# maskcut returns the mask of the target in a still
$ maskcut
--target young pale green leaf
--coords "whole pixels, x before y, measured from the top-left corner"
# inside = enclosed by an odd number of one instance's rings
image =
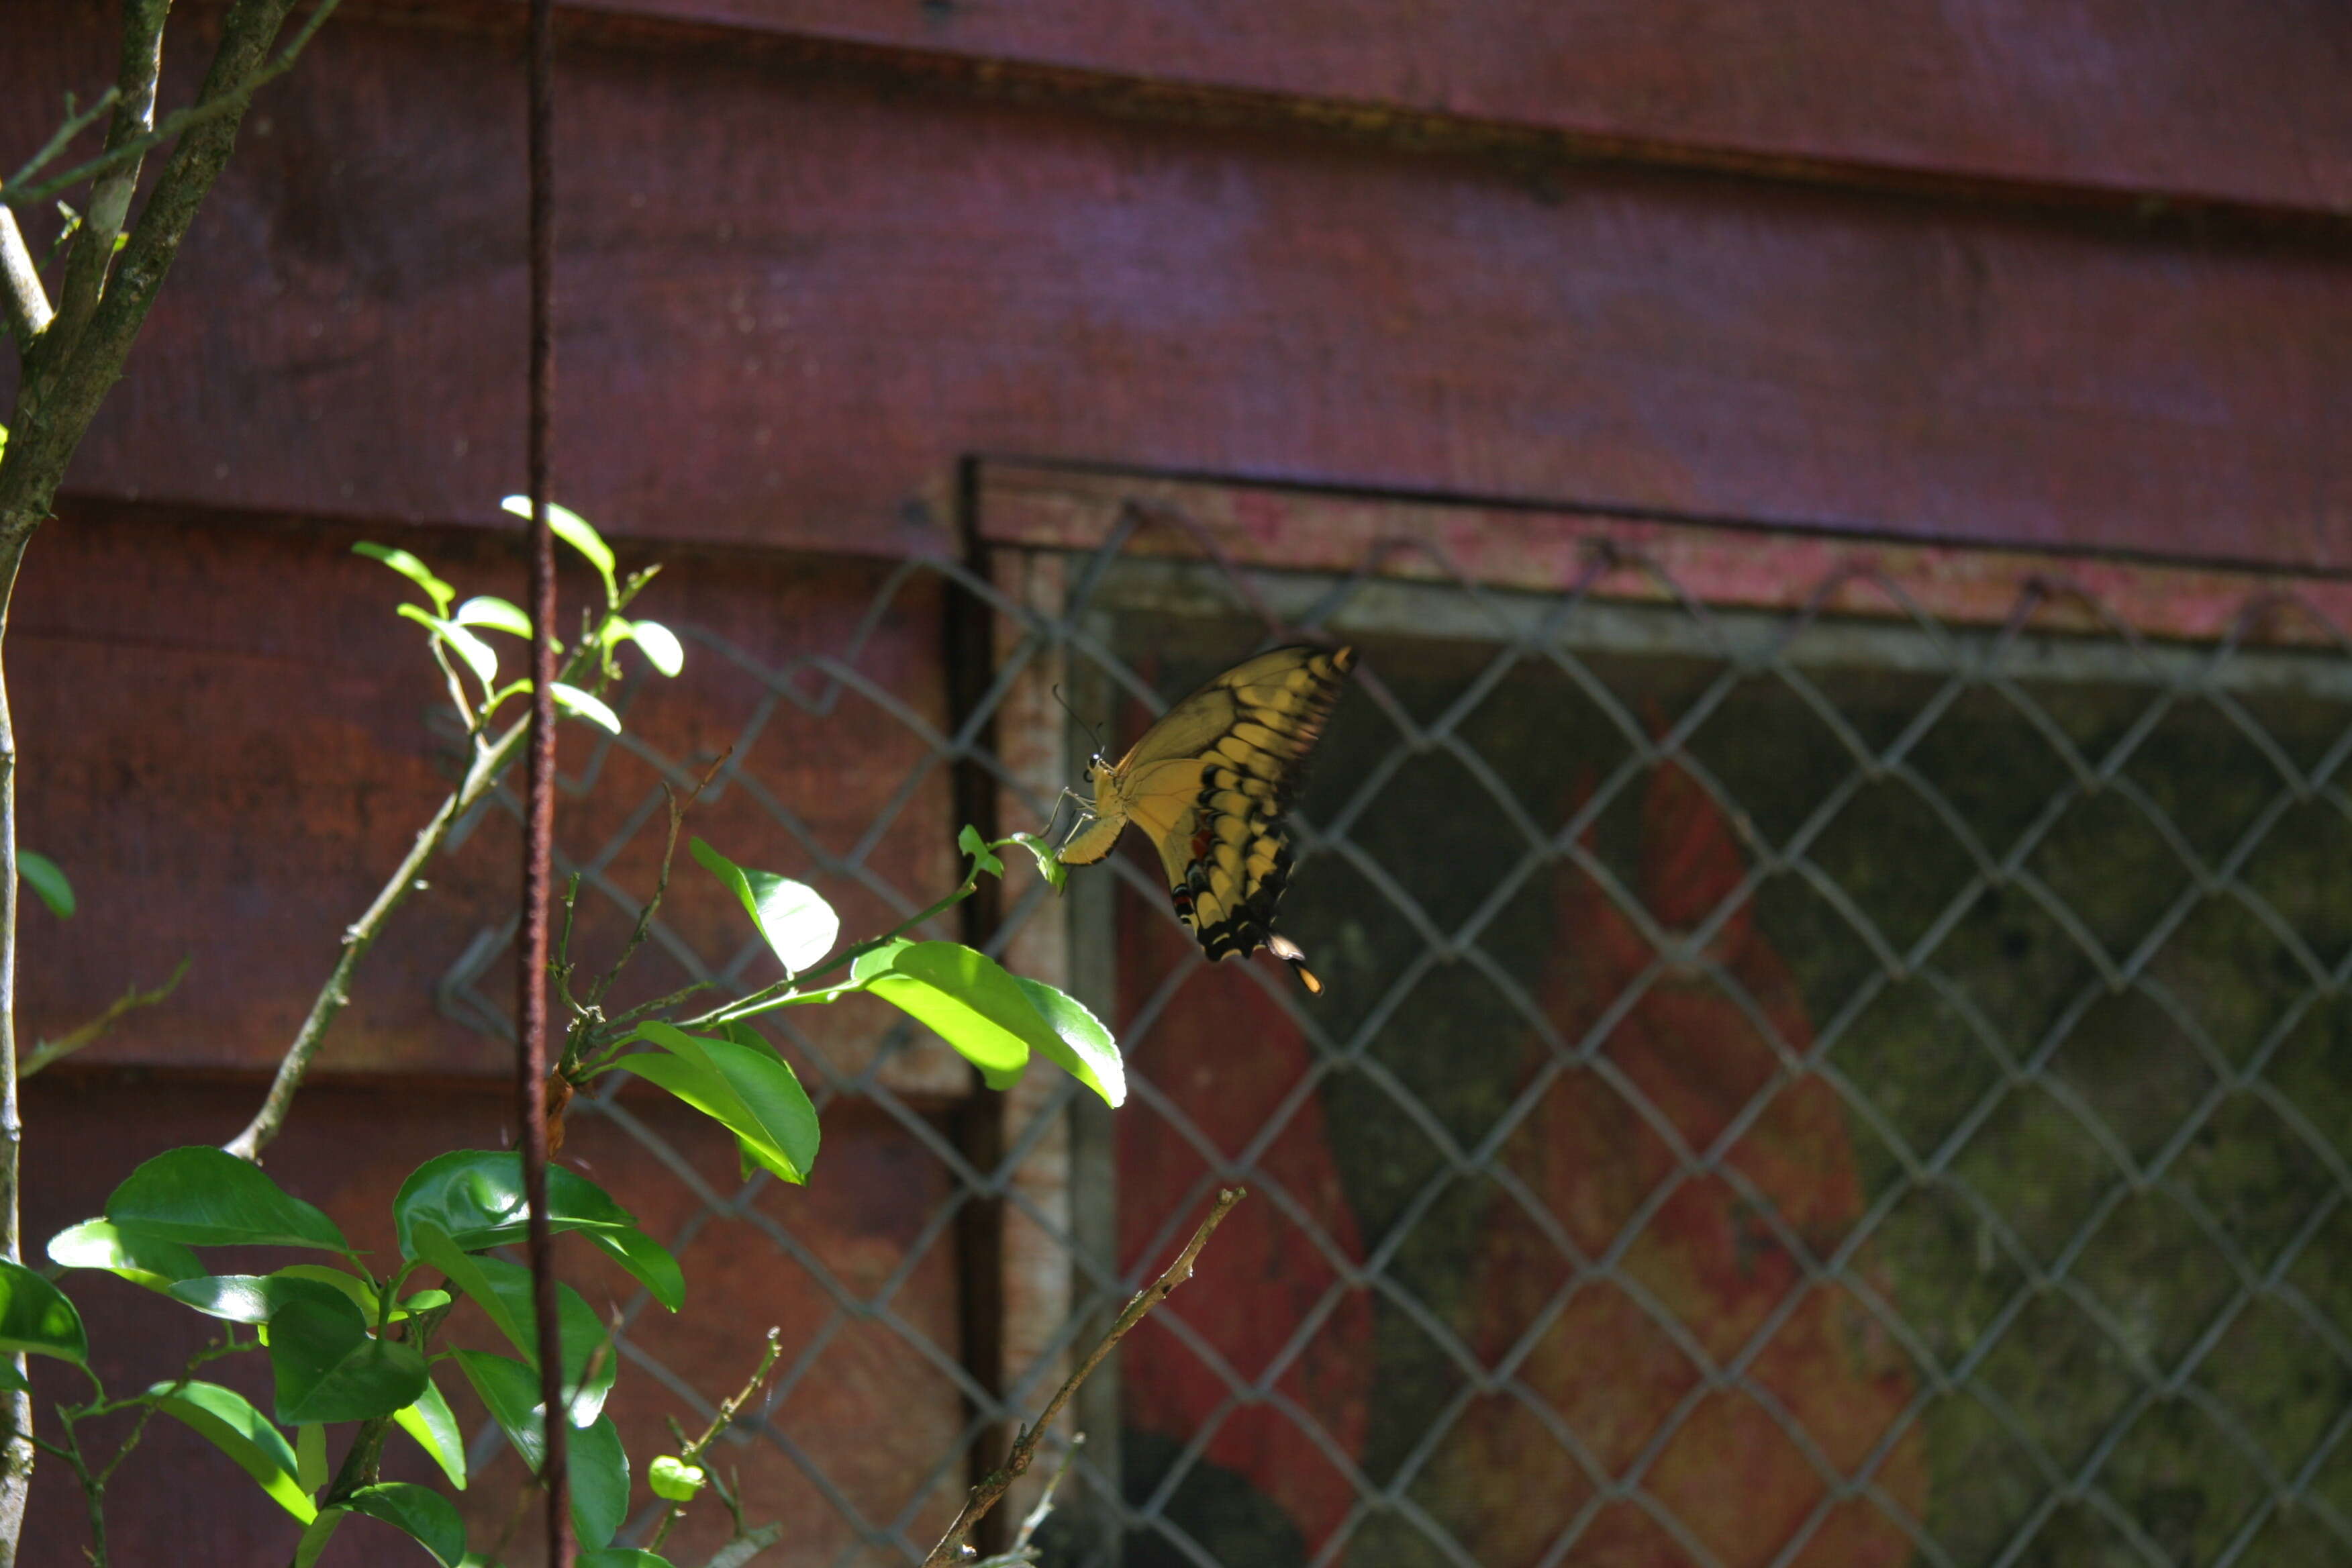
[[[689,1502],[706,1486],[709,1477],[700,1466],[690,1464],[677,1456],[664,1455],[654,1459],[648,1468],[647,1485],[656,1496],[673,1502]]]
[[[282,1434],[240,1394],[216,1384],[195,1381],[182,1384],[156,1383],[145,1396],[160,1412],[189,1426],[243,1468],[278,1505],[306,1525],[314,1520],[318,1511],[299,1479],[297,1457]]]
[[[625,1519],[627,1506],[627,1462],[611,1416],[604,1414],[590,1426],[574,1430],[568,1440],[573,1519],[584,1546],[607,1544]],[[460,1350],[454,1352],[461,1370],[527,1467],[535,1474],[543,1458],[544,1429],[537,1373],[527,1365],[494,1353]]]
[[[47,1354],[86,1365],[89,1343],[83,1325],[76,1308],[49,1280],[23,1265],[0,1259],[0,1354],[22,1352]]]
[[[1057,1037],[1004,970],[985,955],[959,943],[897,942],[859,958],[852,973],[868,990],[926,1025],[980,1068],[990,1088],[1004,1089],[1018,1081],[1032,1048]]]
[[[459,605],[450,619],[459,626],[499,631],[527,639],[533,635],[529,616],[518,606],[499,597],[489,595],[476,595]]]
[[[478,1303],[529,1365],[537,1366],[537,1334],[530,1270],[492,1257],[464,1254],[430,1221],[419,1223],[415,1236],[420,1258],[448,1274],[451,1283]],[[597,1415],[617,1375],[617,1358],[602,1321],[574,1289],[559,1282],[557,1289],[563,1383],[569,1415],[574,1426],[586,1425]]]
[[[458,1150],[430,1159],[410,1174],[394,1197],[394,1214],[403,1258],[416,1258],[411,1232],[418,1219],[430,1219],[461,1249],[470,1252],[524,1239],[529,1230],[520,1152]],[[552,1230],[635,1231],[634,1217],[594,1183],[564,1166],[551,1164],[547,1172],[550,1226]]]
[[[436,614],[446,616],[455,597],[455,590],[428,568],[422,561],[407,551],[363,541],[353,544],[353,552],[382,562],[426,593],[433,602]]]
[[[640,1026],[638,1036],[668,1054],[634,1054],[612,1064],[653,1082],[734,1131],[747,1158],[790,1183],[804,1183],[817,1153],[820,1135],[816,1112],[788,1065],[772,1050],[732,1041],[689,1036],[667,1024],[650,1022]]]
[[[257,1166],[210,1145],[197,1145],[169,1151],[142,1163],[112,1192],[104,1216],[119,1227],[190,1246],[271,1245],[349,1252],[350,1247],[336,1226],[320,1210],[289,1194]]]
[[[551,500],[547,508],[551,532],[587,560],[604,580],[609,601],[617,595],[614,575],[615,557],[595,529],[576,512]],[[529,496],[504,497],[502,507],[507,512],[528,520],[533,514]]]
[[[352,1512],[376,1519],[402,1531],[427,1551],[445,1568],[458,1568],[466,1553],[465,1523],[453,1504],[428,1488],[412,1483],[388,1482],[356,1489],[341,1503]]]
[[[77,910],[77,900],[69,880],[54,860],[37,852],[20,848],[18,852],[19,881],[31,889],[54,915],[61,919],[71,917]]]
[[[1016,974],[1013,981],[1047,1027],[1048,1034],[1034,1040],[1038,1049],[1097,1093],[1111,1108],[1123,1105],[1127,1092],[1122,1058],[1113,1037],[1090,1010],[1075,998],[1045,983]]]
[[[467,628],[451,620],[433,616],[414,605],[403,605],[398,609],[399,614],[424,626],[458,655],[487,690],[496,686],[497,658],[495,650]]]
[[[417,1443],[440,1468],[455,1489],[465,1489],[467,1484],[467,1458],[462,1433],[443,1394],[429,1377],[420,1399],[394,1413],[394,1421]]]
[[[276,1378],[276,1416],[285,1425],[357,1420],[392,1414],[419,1399],[428,1380],[425,1359],[410,1345],[371,1338],[358,1309],[339,1296],[322,1289],[320,1296],[289,1300],[269,1319],[269,1354]]]
[[[53,1237],[47,1247],[47,1256],[60,1267],[105,1269],[154,1291],[166,1292],[173,1282],[203,1276],[208,1272],[194,1252],[175,1243],[157,1237],[125,1230],[101,1218],[75,1225]]]
[[[616,617],[612,624],[611,635],[614,640],[634,640],[645,654],[649,663],[662,675],[674,678],[682,671],[684,650],[678,637],[663,624],[647,620],[627,621]]]
[[[575,687],[561,682],[553,682],[550,688],[558,709],[593,723],[614,734],[621,734],[623,726],[617,713],[598,698]]]
[[[1036,835],[1022,832],[1010,835],[1004,842],[1015,844],[1029,851],[1035,859],[1039,872],[1058,894],[1066,889],[1067,872],[1055,848],[1045,839]]]
[[[591,1230],[583,1233],[590,1243],[609,1256],[651,1292],[656,1300],[674,1313],[682,1307],[686,1286],[680,1266],[668,1249],[642,1231],[634,1228],[621,1231]]]
[[[363,1316],[366,1308],[336,1287],[317,1279],[275,1274],[268,1276],[231,1275],[200,1277],[173,1283],[165,1293],[206,1315],[230,1321],[250,1324],[266,1323],[289,1302],[302,1300],[344,1301]]]
[[[958,840],[959,849],[973,862],[973,875],[983,873],[1002,878],[1003,864],[978,829],[969,823],[961,828]]]
[[[698,862],[733,891],[759,931],[791,975],[803,973],[824,958],[838,937],[839,918],[827,902],[808,885],[772,873],[739,867],[698,837],[690,839],[690,851]]]

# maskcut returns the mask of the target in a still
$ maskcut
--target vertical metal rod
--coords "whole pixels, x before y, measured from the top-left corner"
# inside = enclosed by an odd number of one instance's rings
[[[541,1479],[546,1500],[547,1563],[553,1568],[571,1568],[574,1562],[568,1499],[568,1421],[562,1394],[561,1342],[547,1206],[546,1049],[556,719],[554,708],[556,590],[553,541],[548,512],[551,377],[551,0],[530,0],[528,45],[530,348],[527,466],[531,509],[530,587],[533,664],[518,975],[518,1096],[542,1398],[544,1443]]]

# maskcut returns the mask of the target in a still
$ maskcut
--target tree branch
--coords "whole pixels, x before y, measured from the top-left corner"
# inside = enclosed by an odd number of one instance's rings
[[[38,268],[26,246],[13,210],[0,206],[0,312],[5,312],[5,327],[18,348],[20,363],[33,344],[56,316],[39,276]]]
[[[39,350],[43,358],[68,356],[101,296],[138,182],[142,160],[136,153],[104,174],[94,189],[67,260],[57,318]],[[154,105],[162,68],[163,32],[169,0],[125,0],[121,58],[105,151],[115,153],[143,139],[153,129]]]
[[[1034,1423],[1019,1435],[1003,1467],[992,1471],[972,1489],[961,1511],[924,1561],[921,1568],[946,1568],[961,1560],[971,1529],[1000,1500],[1013,1482],[1030,1468],[1039,1441],[1071,1397],[1123,1337],[1190,1277],[1195,1260],[1215,1229],[1247,1192],[1244,1188],[1222,1189],[1212,1209],[1178,1256],[1158,1278],[1130,1300],[1110,1329],[1048,1402]]]
[[[57,137],[0,187],[0,205],[12,208],[37,204],[143,155],[196,128],[227,116],[239,115],[254,92],[290,70],[308,42],[339,5],[341,0],[320,0],[310,16],[277,58],[215,98],[173,112],[146,134],[115,147],[36,186],[24,184],[61,150],[64,142],[96,118],[100,107],[66,123]],[[291,0],[275,6],[281,19],[291,8]],[[111,92],[100,104],[111,103]]]
[[[198,107],[213,116],[187,129],[165,165],[114,268],[113,276],[68,353],[38,353],[20,387],[16,415],[0,466],[0,578],[11,579],[26,541],[47,515],[70,459],[107,392],[112,387],[195,213],[229,157],[244,107],[293,0],[233,0],[222,22],[219,44],[198,96]],[[36,197],[32,189],[0,192],[10,206]],[[105,156],[127,161],[144,153],[134,142]]]

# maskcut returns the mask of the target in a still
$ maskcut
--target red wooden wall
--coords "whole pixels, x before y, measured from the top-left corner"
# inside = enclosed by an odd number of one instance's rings
[[[558,491],[644,555],[677,560],[656,612],[719,626],[772,656],[833,644],[877,588],[880,556],[958,551],[959,465],[977,455],[2011,544],[2252,561],[2333,573],[2352,566],[2352,13],[2338,5],[1896,0],[1421,4],[614,0],[560,11]],[[353,536],[397,537],[490,577],[512,571],[496,504],[520,473],[523,225],[517,6],[351,0],[299,68],[264,96],[29,565],[11,625],[27,842],[65,860],[86,894],[77,922],[27,932],[26,1026],[54,1027],[192,953],[186,990],[32,1093],[30,1231],[83,1215],[137,1152],[235,1131],[351,916],[440,793],[418,717],[433,698],[380,571],[344,553]],[[382,1206],[382,1179],[324,1185],[345,1122],[371,1126],[384,1173],[466,1125],[495,1137],[497,1063],[429,1004],[452,947],[508,898],[505,847],[485,841],[376,958],[281,1168],[341,1215]],[[0,163],[37,146],[66,88],[89,92],[109,75],[108,11],[73,0],[26,0],[0,26]],[[875,656],[906,700],[944,712],[937,600],[916,596],[882,626]],[[889,1258],[888,1206],[818,1183],[820,1220]],[[846,825],[904,770],[881,731],[837,803]],[[75,1562],[72,1509],[51,1475],[37,1493],[39,1562]],[[893,1130],[850,1121],[832,1136],[869,1142],[913,1204],[937,1167],[889,1165]],[[717,1270],[748,1323],[803,1309]],[[743,1357],[733,1342],[678,1352],[715,1389]],[[170,1539],[168,1517],[125,1515],[126,1556]],[[185,92],[204,15],[176,19]],[[939,1273],[929,1308],[950,1322],[953,1280]],[[914,808],[946,825],[945,784]]]

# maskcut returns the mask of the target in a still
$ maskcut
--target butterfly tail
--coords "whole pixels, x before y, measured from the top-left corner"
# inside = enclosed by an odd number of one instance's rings
[[[1286,938],[1277,934],[1268,936],[1266,943],[1267,950],[1292,968],[1310,994],[1320,995],[1324,988],[1318,978],[1307,968],[1303,952]]]

